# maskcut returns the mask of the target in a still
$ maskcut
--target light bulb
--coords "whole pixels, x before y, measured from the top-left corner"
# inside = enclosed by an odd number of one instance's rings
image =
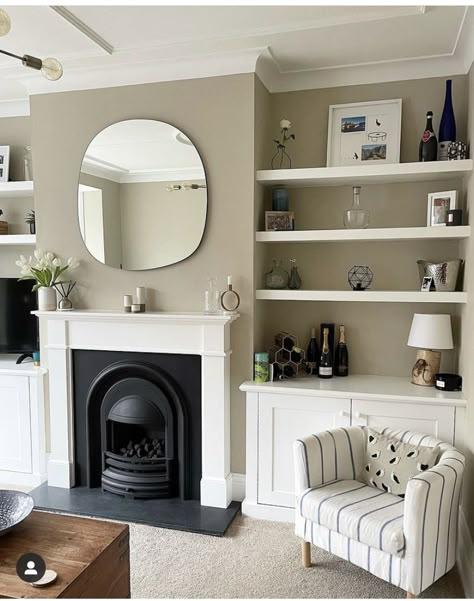
[[[0,36],[3,36],[9,33],[11,26],[11,22],[8,14],[2,9],[0,9]]]
[[[61,63],[57,59],[51,58],[45,58],[42,62],[41,72],[46,79],[53,81],[59,80],[63,74],[63,69]]]

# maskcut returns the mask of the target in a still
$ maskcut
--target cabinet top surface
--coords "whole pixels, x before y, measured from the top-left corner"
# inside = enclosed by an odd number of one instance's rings
[[[383,376],[363,375],[353,375],[343,378],[320,379],[312,376],[258,384],[252,381],[246,381],[240,387],[241,391],[265,394],[287,394],[320,397],[333,397],[359,399],[383,400],[394,402],[411,402],[457,406],[466,406],[466,400],[463,392],[442,392],[433,387],[423,387],[412,384],[408,378]]]
[[[48,371],[43,367],[35,366],[31,360],[29,360],[21,364],[16,365],[16,360],[19,355],[0,354],[0,375],[12,375],[36,377],[43,375]]]

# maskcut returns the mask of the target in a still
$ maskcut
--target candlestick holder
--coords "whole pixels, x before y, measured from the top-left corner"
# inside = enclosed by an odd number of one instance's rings
[[[233,288],[232,282],[232,278],[229,274],[228,279],[228,288],[222,294],[220,300],[221,306],[225,313],[230,314],[235,314],[240,304],[240,296]]]

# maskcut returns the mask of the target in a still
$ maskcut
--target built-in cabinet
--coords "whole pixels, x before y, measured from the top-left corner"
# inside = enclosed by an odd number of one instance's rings
[[[43,378],[45,370],[35,367],[30,364],[16,365],[14,358],[0,359],[0,484],[26,486],[37,486],[46,480],[45,422],[44,411]]]
[[[464,415],[465,401],[461,393],[441,394],[433,388],[412,386],[406,378],[388,378],[373,376],[352,376],[343,380],[337,379],[323,382],[315,378],[257,385],[252,382],[245,382],[241,387],[247,394],[247,464],[246,497],[243,503],[243,514],[266,519],[291,520],[293,516],[294,492],[293,442],[297,439],[311,434],[336,427],[353,425],[386,426],[429,434],[462,448],[462,426]]]

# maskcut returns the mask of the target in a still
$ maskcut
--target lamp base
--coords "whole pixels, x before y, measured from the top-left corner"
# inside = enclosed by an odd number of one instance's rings
[[[412,376],[411,383],[422,386],[435,386],[435,375],[440,371],[441,352],[428,350],[417,350],[416,361],[412,369]]]

